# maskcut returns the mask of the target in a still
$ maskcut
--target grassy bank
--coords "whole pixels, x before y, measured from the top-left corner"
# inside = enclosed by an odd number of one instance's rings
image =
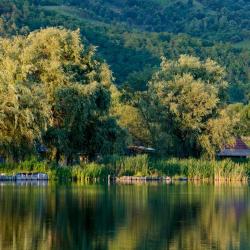
[[[140,155],[135,157],[118,157],[110,161],[105,162],[105,166],[107,166],[112,169],[116,176],[122,176],[126,175],[137,176],[168,176],[172,178],[181,178],[198,179],[202,180],[206,179],[217,180],[247,180],[250,176],[250,161],[248,160],[240,162],[235,162],[231,160],[211,161],[204,160],[200,159],[179,159],[175,158],[165,159],[150,159],[145,155]]]
[[[139,155],[133,157],[111,156],[104,157],[101,162],[84,164],[80,165],[62,167],[52,163],[40,162],[34,159],[25,161],[19,164],[11,163],[0,164],[0,173],[13,174],[21,172],[40,172],[47,173],[50,179],[54,180],[58,179],[63,180],[75,180],[98,179],[107,179],[108,175],[115,176],[169,176],[173,178],[178,178],[182,177],[199,180],[209,179],[214,180],[227,180],[236,181],[247,180],[250,176],[250,161],[248,160],[239,163],[231,160],[213,161],[208,161],[200,159],[179,159],[175,158],[167,159],[151,159],[146,155]]]

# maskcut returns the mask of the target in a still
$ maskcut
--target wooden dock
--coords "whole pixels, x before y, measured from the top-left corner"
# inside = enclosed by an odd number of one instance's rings
[[[0,181],[47,181],[49,178],[47,174],[41,173],[20,173],[11,175],[0,174]]]
[[[0,181],[15,181],[15,177],[13,176],[8,176],[1,174],[0,177]]]
[[[150,176],[143,177],[131,176],[123,176],[121,177],[114,177],[113,180],[117,182],[163,182],[161,181],[171,182],[171,178],[170,177],[166,177]]]
[[[108,178],[108,182],[121,183],[133,183],[158,182],[164,182],[169,183],[177,181],[182,182],[186,182],[192,180],[185,177],[178,177],[160,176],[123,176],[119,177],[113,176],[109,176]]]

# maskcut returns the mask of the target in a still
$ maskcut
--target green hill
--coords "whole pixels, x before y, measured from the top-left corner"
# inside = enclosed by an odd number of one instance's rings
[[[93,0],[50,0],[48,1],[41,1],[41,5],[61,5],[74,6],[87,17],[100,21],[108,23],[124,23],[128,25],[145,31],[183,33],[212,40],[223,41],[239,42],[250,38],[250,2],[247,0],[225,0],[221,1],[217,0],[154,0]]]
[[[165,56],[171,59],[176,58],[181,54],[190,54],[203,58],[210,57],[227,68],[230,85],[230,101],[246,101],[249,91],[250,75],[249,71],[250,63],[249,47],[250,31],[250,2],[245,0],[226,0],[222,1],[216,0],[211,1],[205,0],[194,1],[190,0],[123,0],[49,0],[6,0],[0,2],[0,34],[7,36],[14,34],[24,34],[29,31],[49,26],[61,26],[72,29],[80,28],[86,44],[97,46],[97,55],[108,63],[113,71],[118,85],[128,85],[134,89],[139,90],[144,88],[149,77],[154,69],[159,66],[161,56]]]

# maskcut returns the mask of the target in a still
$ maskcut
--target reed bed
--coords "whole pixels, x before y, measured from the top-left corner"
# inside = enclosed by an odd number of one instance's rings
[[[180,159],[176,158],[160,159],[153,159],[145,155],[129,156],[120,156],[114,155],[105,157],[99,162],[95,162],[72,166],[59,166],[54,163],[50,163],[33,159],[28,160],[18,164],[16,163],[8,163],[0,164],[0,173],[10,174],[14,174],[22,172],[39,172],[48,173],[50,180],[80,180],[80,181],[92,179],[101,180],[107,179],[109,175],[112,177],[131,176],[155,176],[170,177],[173,179],[187,178],[191,180],[238,181],[247,181],[250,176],[250,161],[248,160],[241,162],[235,162],[231,160],[217,160],[211,161],[200,159]]]

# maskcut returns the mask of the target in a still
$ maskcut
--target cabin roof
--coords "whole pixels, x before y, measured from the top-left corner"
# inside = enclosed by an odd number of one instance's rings
[[[224,156],[239,157],[249,157],[250,155],[250,149],[239,149],[241,150],[234,149],[223,149],[225,150],[221,150],[221,152],[217,155],[220,156]]]
[[[231,145],[226,146],[225,149],[229,149],[242,150],[248,150],[249,148],[244,141],[240,138],[236,138],[235,142],[234,144],[230,146]]]
[[[250,148],[245,144],[241,138],[236,138],[234,144],[230,146],[230,145],[225,146],[225,148],[220,151],[218,155],[219,156],[239,157],[249,157],[250,155]]]

